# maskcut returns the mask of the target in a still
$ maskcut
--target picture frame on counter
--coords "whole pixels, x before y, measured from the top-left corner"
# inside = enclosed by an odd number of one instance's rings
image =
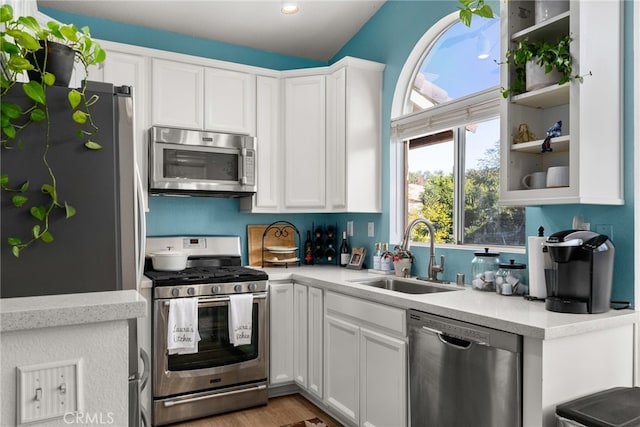
[[[364,260],[366,253],[366,249],[363,247],[359,248],[353,248],[352,250],[350,259],[347,268],[354,269],[362,269],[363,267]]]

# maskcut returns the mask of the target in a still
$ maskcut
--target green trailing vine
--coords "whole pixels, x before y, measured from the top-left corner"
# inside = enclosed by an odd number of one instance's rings
[[[75,57],[84,67],[85,77],[79,89],[69,89],[68,101],[72,111],[72,119],[79,127],[76,133],[87,149],[98,150],[103,147],[95,140],[98,130],[91,116],[90,107],[99,100],[95,94],[87,99],[86,88],[87,66],[103,62],[106,56],[100,45],[91,39],[87,26],[80,31],[73,25],[62,25],[54,21],[48,22],[46,28],[42,27],[33,16],[21,16],[14,19],[13,10],[10,5],[1,5],[0,10],[0,22],[3,26],[0,36],[0,48],[2,63],[2,72],[0,76],[0,96],[5,96],[28,71],[36,71],[40,81],[34,79],[22,85],[22,91],[33,104],[24,108],[16,103],[3,101],[0,105],[1,147],[6,151],[28,149],[25,145],[34,142],[20,140],[20,133],[32,124],[44,123],[44,147],[42,161],[50,180],[40,185],[40,192],[48,197],[48,202],[41,204],[31,204],[27,195],[32,185],[29,180],[16,184],[11,182],[8,174],[0,173],[0,187],[10,196],[12,205],[16,208],[28,210],[29,226],[28,237],[8,237],[7,241],[14,256],[18,257],[22,251],[35,242],[51,243],[55,240],[50,228],[54,212],[63,211],[67,220],[77,214],[73,206],[59,197],[60,191],[53,168],[48,160],[51,126],[49,107],[47,103],[47,88],[55,84],[56,77],[37,62],[28,60],[40,49],[45,49],[43,65],[47,63],[48,43],[55,42],[63,44],[73,49]]]
[[[481,17],[488,18],[493,18],[494,14],[492,9],[489,5],[485,3],[485,0],[459,0],[460,6],[459,15],[459,19],[465,26],[470,27],[472,19],[474,15]]]

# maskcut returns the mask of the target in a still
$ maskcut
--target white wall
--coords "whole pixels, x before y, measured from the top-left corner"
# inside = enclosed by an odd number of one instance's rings
[[[83,391],[84,412],[93,417],[102,415],[102,420],[114,426],[126,426],[128,422],[128,325],[126,319],[113,322],[91,323],[82,325],[3,332],[0,338],[1,351],[0,370],[0,426],[17,425],[16,408],[17,384],[16,368],[22,366],[82,358],[82,367],[80,380],[80,387]],[[53,421],[29,424],[35,426],[69,426],[71,418],[67,418],[67,422],[60,418]]]

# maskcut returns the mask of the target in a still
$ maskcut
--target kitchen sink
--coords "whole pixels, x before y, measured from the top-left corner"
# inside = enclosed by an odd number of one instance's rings
[[[408,279],[388,278],[379,278],[375,279],[353,281],[356,283],[363,285],[375,287],[402,293],[413,294],[421,294],[443,292],[455,291],[460,289],[449,286],[417,281]]]

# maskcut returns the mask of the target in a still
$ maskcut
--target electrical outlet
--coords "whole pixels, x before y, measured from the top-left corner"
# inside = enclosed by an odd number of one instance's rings
[[[43,364],[17,367],[18,379],[18,419],[21,424],[63,417],[67,413],[80,410],[79,406],[79,390],[78,383],[81,376],[79,371],[80,359],[75,360],[60,361]]]
[[[374,237],[374,222],[368,222],[368,237]]]
[[[351,237],[355,234],[354,233],[353,229],[354,225],[353,221],[348,221],[347,224],[347,236]]]

